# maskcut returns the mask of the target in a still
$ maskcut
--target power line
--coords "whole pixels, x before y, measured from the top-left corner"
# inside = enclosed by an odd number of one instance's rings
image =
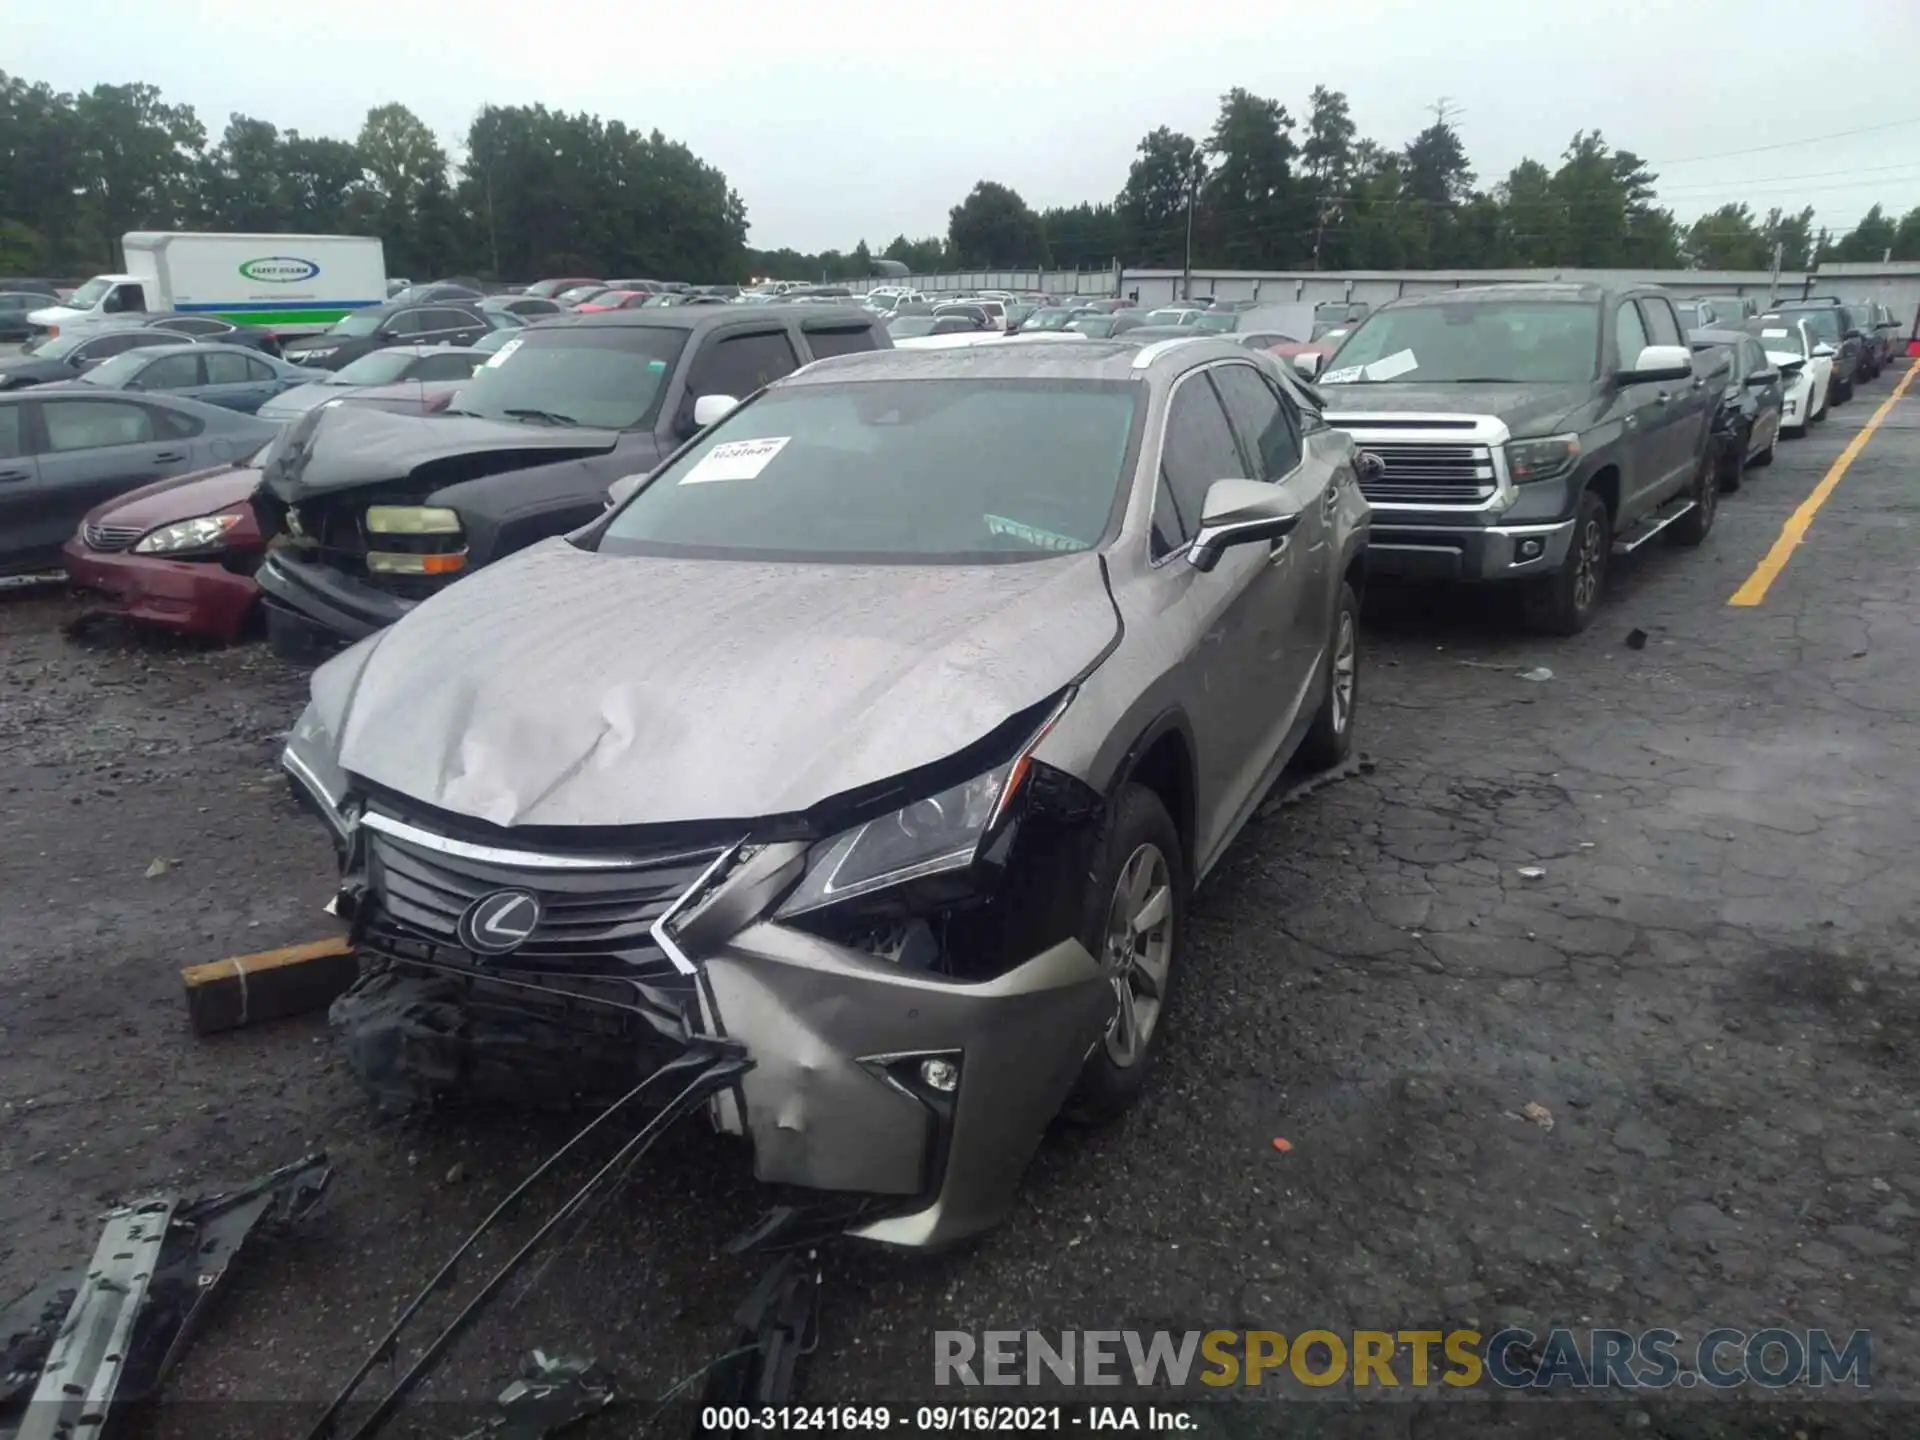
[[[1743,149],[1669,160],[1651,161],[1645,163],[1663,167],[1743,156],[1796,147],[1917,124],[1920,124],[1920,115],[1909,118],[1827,134]]]

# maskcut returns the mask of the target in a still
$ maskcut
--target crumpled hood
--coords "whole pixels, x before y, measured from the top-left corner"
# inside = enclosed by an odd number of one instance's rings
[[[108,500],[90,512],[87,518],[120,526],[137,525],[147,529],[207,515],[245,504],[256,487],[259,472],[248,465],[235,463],[160,480]]]
[[[1490,415],[1502,420],[1516,437],[1553,434],[1558,421],[1591,398],[1593,388],[1586,383],[1541,385],[1513,383],[1444,384],[1436,385],[1377,383],[1327,384],[1323,378],[1318,384],[1328,406],[1327,423],[1340,427],[1345,414],[1418,413],[1457,415]]]
[[[465,578],[315,675],[315,697],[339,694],[337,667],[363,665],[341,715],[323,715],[346,771],[436,807],[503,826],[618,826],[782,815],[952,755],[1079,677],[1111,647],[1120,626],[1098,555],[983,566],[776,564],[601,555],[555,539]]]
[[[490,457],[483,467],[466,466],[457,478],[610,452],[620,438],[613,432],[580,428],[545,427],[464,417],[407,415],[374,406],[344,405],[315,408],[294,422],[263,473],[263,487],[286,504],[298,504],[318,494],[405,479],[424,467],[472,456]]]

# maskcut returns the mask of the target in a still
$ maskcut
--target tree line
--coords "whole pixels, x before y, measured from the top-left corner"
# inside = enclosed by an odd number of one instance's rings
[[[484,106],[469,125],[462,159],[455,165],[430,127],[402,103],[370,109],[353,140],[307,135],[238,113],[214,139],[189,105],[171,104],[150,84],[102,85],[70,95],[0,72],[0,275],[59,277],[84,274],[119,264],[118,239],[126,231],[148,229],[379,234],[390,273],[419,279],[461,273],[500,278],[623,273],[704,280],[736,279],[747,271],[745,207],[723,173],[662,133],[541,106]]]
[[[72,95],[0,71],[0,275],[70,277],[119,264],[118,236],[136,228],[379,234],[391,273],[417,279],[463,273],[495,279],[625,273],[694,280],[866,277],[875,257],[864,238],[848,253],[749,249],[746,207],[722,172],[660,132],[541,106],[484,106],[472,120],[457,164],[423,120],[399,102],[370,109],[353,140],[310,135],[237,113],[215,139],[190,105],[170,103],[150,84],[103,85]],[[1920,259],[1920,207],[1897,219],[1876,206],[1845,236],[1815,228],[1813,211],[1726,205],[1684,227],[1656,201],[1648,162],[1590,130],[1576,134],[1556,164],[1526,158],[1501,181],[1482,186],[1443,105],[1427,128],[1396,149],[1359,136],[1344,93],[1316,86],[1300,123],[1282,102],[1237,87],[1223,96],[1211,133],[1200,139],[1160,126],[1141,139],[1124,184],[1112,200],[1035,210],[1010,186],[983,179],[950,213],[947,234],[915,240],[899,234],[878,253],[918,273],[977,268],[1179,268],[1190,250],[1195,266],[1254,270],[1538,267],[1542,266],[1766,269],[1778,245],[1784,270],[1804,270],[1824,260]]]
[[[1655,200],[1656,176],[1641,155],[1611,146],[1599,130],[1576,132],[1556,163],[1527,158],[1497,182],[1482,185],[1443,104],[1431,124],[1399,148],[1359,137],[1345,93],[1316,86],[1301,123],[1282,102],[1237,87],[1222,97],[1211,133],[1199,139],[1162,126],[1142,137],[1124,184],[1112,200],[1034,210],[1011,187],[984,179],[950,213],[947,235],[915,240],[899,235],[879,253],[919,273],[978,268],[1181,268],[1189,251],[1196,267],[1254,270],[1550,267],[1767,270],[1778,246],[1784,271],[1804,271],[1824,261],[1920,260],[1920,206],[1895,219],[1876,204],[1853,230],[1839,237],[1815,225],[1815,210],[1725,204],[1685,226]],[[789,269],[865,274],[866,243],[852,255],[782,256]]]

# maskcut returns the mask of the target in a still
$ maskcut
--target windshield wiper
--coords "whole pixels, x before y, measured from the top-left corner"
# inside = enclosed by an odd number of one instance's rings
[[[578,426],[577,418],[561,413],[533,407],[509,407],[503,408],[500,413],[517,420],[537,420],[558,426]]]

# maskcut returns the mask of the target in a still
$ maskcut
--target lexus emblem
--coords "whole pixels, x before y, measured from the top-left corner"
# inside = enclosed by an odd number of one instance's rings
[[[475,954],[493,956],[508,954],[517,949],[533,933],[541,918],[541,906],[537,895],[523,889],[503,889],[483,895],[468,906],[457,924],[457,938],[462,946]]]

